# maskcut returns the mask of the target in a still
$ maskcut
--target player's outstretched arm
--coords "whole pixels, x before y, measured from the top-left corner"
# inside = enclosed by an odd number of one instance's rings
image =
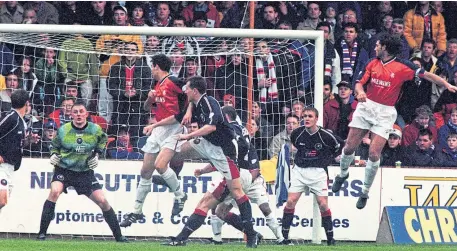
[[[451,92],[453,93],[457,92],[457,87],[450,84],[447,81],[440,77],[432,73],[426,72],[425,72],[423,78],[440,86],[445,87]]]

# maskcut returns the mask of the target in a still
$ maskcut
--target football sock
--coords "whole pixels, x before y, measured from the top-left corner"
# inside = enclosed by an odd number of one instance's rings
[[[349,173],[349,171],[348,170],[350,165],[354,159],[355,155],[355,153],[354,153],[350,155],[345,155],[344,153],[344,149],[343,149],[340,161],[340,166],[341,172],[339,176],[342,177],[346,177]]]
[[[333,228],[332,217],[330,209],[326,210],[328,211],[322,212],[321,211],[322,223],[323,227],[324,227],[327,238],[327,240],[329,240],[333,239]]]
[[[161,174],[161,176],[165,181],[172,192],[174,192],[175,196],[180,198],[184,197],[184,194],[182,189],[180,185],[180,181],[178,179],[176,174],[172,169],[167,167],[166,171],[165,172]]]
[[[136,197],[134,205],[134,209],[133,213],[137,214],[141,214],[144,202],[147,195],[151,190],[152,181],[151,179],[147,179],[141,178],[139,184],[137,188]]]
[[[282,233],[284,238],[288,240],[289,236],[290,227],[292,223],[294,215],[294,208],[290,209],[291,208],[284,207],[284,210],[282,222]]]
[[[281,232],[277,231],[276,231],[279,227],[279,225],[277,221],[273,212],[272,212],[267,216],[266,217],[266,223],[267,225],[275,235],[278,239],[282,239],[282,236]],[[277,236],[277,235],[281,235],[281,236]]]
[[[55,207],[56,203],[48,200],[46,200],[43,206],[42,216],[41,217],[39,234],[46,234],[51,221],[54,217]]]
[[[362,191],[364,194],[368,194],[373,182],[376,175],[378,169],[380,165],[380,160],[373,162],[370,160],[368,160],[367,163],[365,170],[365,177],[363,186]]]
[[[245,194],[244,196],[237,200],[236,201],[237,204],[240,212],[240,216],[242,220],[245,232],[248,236],[255,234],[251,220],[252,218],[252,211],[250,202],[247,196]]]
[[[218,216],[213,214],[211,217],[211,221],[210,221],[212,229],[213,235],[213,240],[221,242],[222,240],[221,235],[221,231],[223,223],[223,222]]]
[[[185,225],[181,232],[180,232],[176,238],[177,241],[183,241],[188,239],[191,234],[199,228],[201,227],[205,220],[207,215],[207,213],[199,209],[195,209],[194,213],[188,218],[188,220]]]
[[[111,208],[107,211],[103,211],[103,215],[113,234],[113,236],[117,239],[119,239],[122,235],[118,220],[114,211],[113,208]]]
[[[234,213],[229,212],[224,220],[225,220],[226,223],[232,226],[238,230],[242,232],[244,232],[244,225],[242,220],[240,216]]]

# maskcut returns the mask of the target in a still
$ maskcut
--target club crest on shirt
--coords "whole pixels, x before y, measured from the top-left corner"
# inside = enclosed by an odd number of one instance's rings
[[[78,143],[76,144],[81,144],[83,142],[82,138],[77,138],[76,142]]]
[[[0,183],[2,186],[6,186],[8,183],[6,179],[2,179],[0,182]]]
[[[61,181],[63,181],[65,179],[63,175],[61,174],[59,174],[59,176],[58,174],[56,178]]]
[[[391,73],[390,76],[390,78],[395,78],[395,74],[393,73]]]
[[[316,150],[321,150],[322,148],[322,144],[320,143],[316,143],[314,147],[315,147]]]

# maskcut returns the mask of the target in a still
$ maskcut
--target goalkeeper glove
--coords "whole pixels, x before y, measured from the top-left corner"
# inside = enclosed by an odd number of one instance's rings
[[[94,154],[91,158],[88,159],[87,164],[89,168],[90,169],[95,169],[98,165],[98,154]]]
[[[58,166],[60,162],[61,158],[61,156],[55,153],[50,157],[50,161],[51,165],[56,166]]]

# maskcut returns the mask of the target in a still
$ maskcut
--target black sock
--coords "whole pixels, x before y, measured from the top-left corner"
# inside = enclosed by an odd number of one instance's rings
[[[41,217],[39,234],[46,234],[51,221],[54,217],[55,207],[56,203],[48,200],[46,200],[43,206],[42,216]]]
[[[240,216],[236,214],[229,212],[225,219],[223,220],[228,224],[229,224],[238,230],[242,232],[244,232],[244,225],[242,220]]]
[[[290,209],[286,207],[285,206],[282,221],[282,232],[283,236],[285,239],[289,239],[289,235],[290,227],[291,226],[294,215],[294,208]]]
[[[168,187],[167,183],[166,182],[162,177],[161,175],[153,175],[152,178],[152,183],[159,185],[163,185]]]
[[[180,233],[176,236],[176,240],[179,241],[183,241],[188,239],[191,234],[199,228],[201,227],[205,220],[207,215],[204,211],[197,209],[196,209],[193,214],[189,217],[184,227]]]
[[[329,209],[325,212],[321,212],[322,220],[322,224],[325,230],[327,238],[327,240],[329,240],[333,239],[333,229],[332,218],[330,209]]]
[[[242,220],[244,232],[245,232],[247,236],[255,234],[251,220],[252,218],[252,211],[250,203],[248,198],[245,194],[244,196],[236,201],[239,209],[241,218]]]
[[[113,208],[109,208],[111,209],[107,211],[103,211],[103,215],[113,234],[113,235],[117,241],[122,235],[118,220],[114,211]]]

